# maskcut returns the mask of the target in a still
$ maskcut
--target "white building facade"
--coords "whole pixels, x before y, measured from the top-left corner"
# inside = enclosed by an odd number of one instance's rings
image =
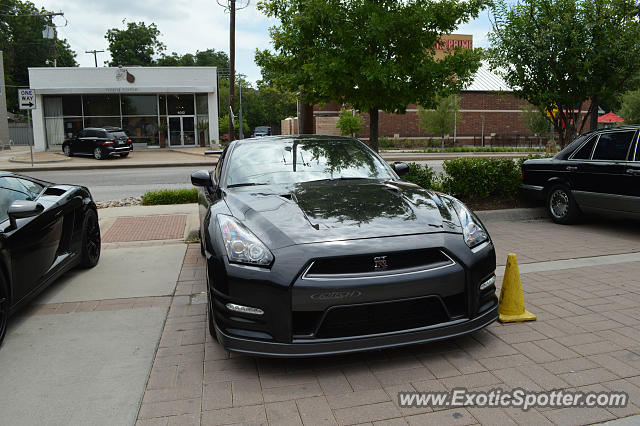
[[[70,67],[66,68],[29,68],[30,87],[36,93],[36,106],[32,113],[35,151],[58,150],[64,140],[89,127],[122,127],[136,145],[145,144],[149,147],[171,147],[206,146],[219,141],[218,126],[218,113],[217,72],[215,67],[131,67],[109,68]]]

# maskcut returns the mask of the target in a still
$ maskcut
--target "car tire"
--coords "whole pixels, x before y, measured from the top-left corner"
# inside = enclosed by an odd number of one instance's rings
[[[200,251],[202,256],[205,256],[205,253],[204,242],[202,237],[202,233],[200,231]]]
[[[6,334],[9,314],[9,310],[10,302],[8,288],[7,284],[4,279],[3,275],[0,272],[0,347]]]
[[[123,158],[128,156],[129,155],[128,151],[127,153],[120,154],[120,158],[121,157]]]
[[[63,145],[63,151],[64,155],[68,157],[72,157],[74,155],[71,152],[70,146],[69,145],[65,145],[64,147]]]
[[[559,184],[551,187],[547,194],[546,205],[546,209],[549,216],[555,223],[564,224],[571,224],[576,222],[580,214],[579,208],[570,190],[566,185]]]
[[[104,156],[101,148],[97,147],[96,147],[93,152],[93,155],[96,160],[100,160],[104,158]]]
[[[93,268],[98,262],[100,257],[101,247],[101,238],[97,213],[91,208],[86,211],[83,223],[82,234],[82,241],[80,266],[83,268]]]

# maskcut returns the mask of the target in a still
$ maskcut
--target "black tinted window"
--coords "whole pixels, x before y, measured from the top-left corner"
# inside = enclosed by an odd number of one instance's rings
[[[76,137],[79,138],[86,137],[86,134],[87,132],[83,130],[78,133]]]
[[[628,132],[614,132],[601,134],[596,146],[593,157],[596,160],[602,160],[623,161],[627,159],[627,154],[636,131],[630,131]]]
[[[128,138],[127,134],[126,133],[122,131],[117,131],[119,132],[110,132],[108,136],[109,138],[120,139],[124,139]]]
[[[594,136],[589,139],[589,141],[576,151],[572,158],[575,159],[590,159],[594,144],[597,139],[597,136]]]

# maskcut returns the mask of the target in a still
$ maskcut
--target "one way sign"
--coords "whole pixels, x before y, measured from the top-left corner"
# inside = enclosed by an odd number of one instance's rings
[[[29,89],[18,89],[19,105],[19,109],[24,110],[30,110],[35,109],[35,95],[33,90]]]

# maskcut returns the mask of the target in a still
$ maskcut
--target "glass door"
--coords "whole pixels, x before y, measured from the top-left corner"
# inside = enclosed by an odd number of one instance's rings
[[[169,146],[192,146],[196,145],[195,118],[194,116],[169,116]]]
[[[194,116],[183,116],[182,119],[183,141],[184,145],[192,146],[196,145],[196,137]]]
[[[169,146],[182,146],[182,122],[181,117],[170,117],[168,122],[169,126]]]

